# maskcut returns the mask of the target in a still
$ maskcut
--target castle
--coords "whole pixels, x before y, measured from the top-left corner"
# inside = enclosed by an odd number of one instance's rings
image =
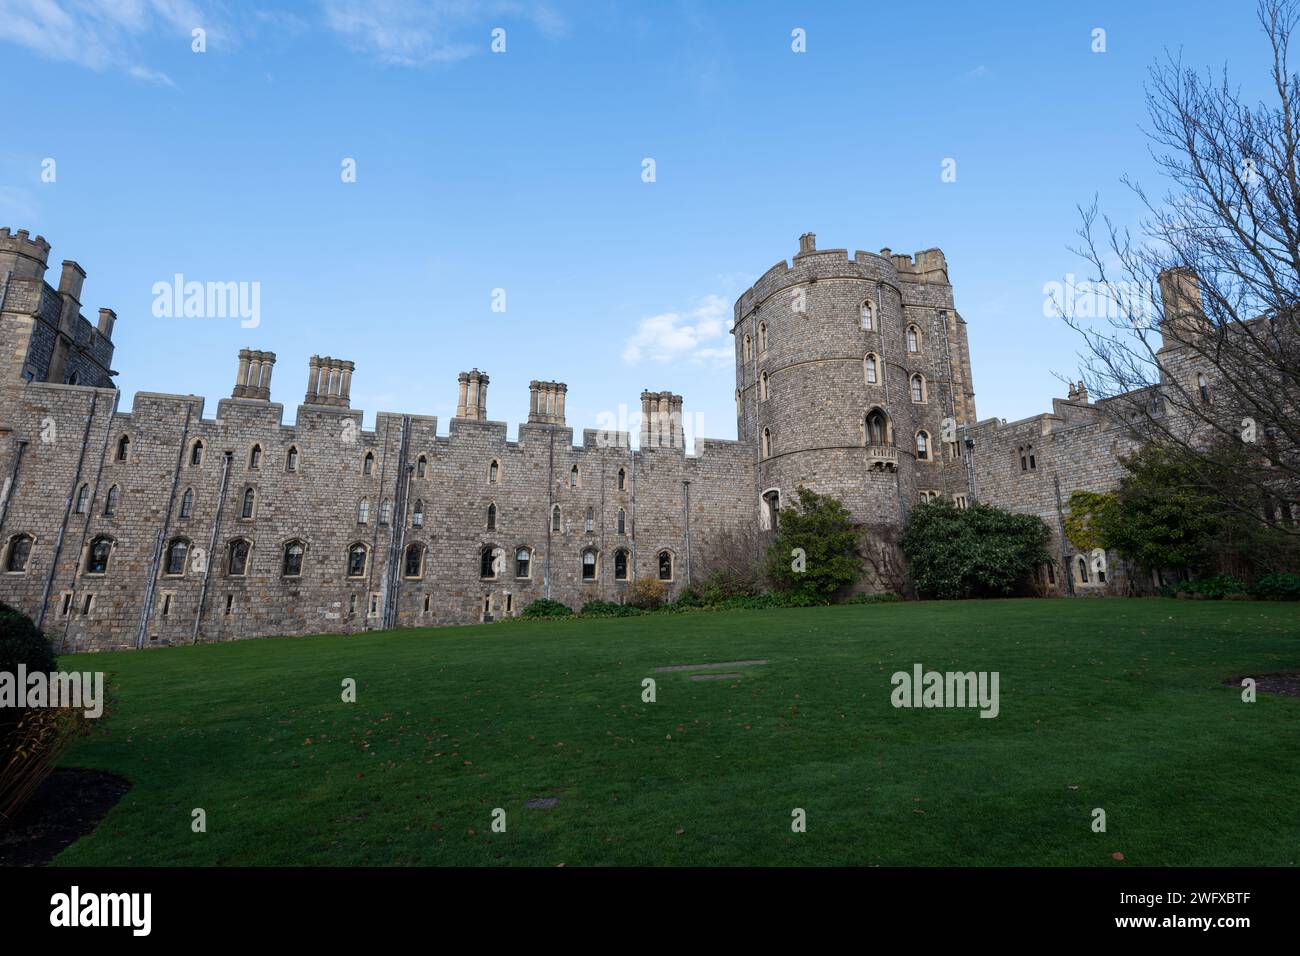
[[[1131,449],[1124,432],[1080,384],[1044,414],[1010,424],[977,418],[966,325],[955,307],[945,256],[938,248],[909,255],[816,248],[815,235],[803,235],[796,256],[773,266],[734,304],[737,440],[697,440],[695,454],[685,453],[681,395],[644,391],[638,448],[624,434],[585,429],[579,446],[565,420],[565,384],[531,381],[528,419],[509,442],[506,424],[487,417],[488,376],[476,369],[459,375],[457,408],[444,437],[435,417],[379,412],[372,432],[349,402],[353,362],[311,356],[305,394],[291,427],[271,395],[274,353],[243,349],[231,396],[207,419],[202,396],[137,393],[129,412],[120,411],[112,371],[114,313],[102,308],[94,325],[80,313],[84,270],[65,260],[57,289],[45,281],[50,246],[42,237],[2,229],[0,250],[0,599],[30,614],[64,652],[495,620],[545,596],[576,608],[591,600],[622,601],[633,580],[657,578],[675,595],[698,580],[714,550],[771,527],[800,484],[840,498],[863,528],[869,571],[863,589],[895,588],[905,571],[896,541],[912,507],[937,497],[965,506],[976,501],[1041,516],[1051,530],[1058,567],[1044,568],[1039,584],[1045,595],[1109,590],[1126,585],[1118,563],[1101,574],[1063,538],[1063,504],[1074,489],[1106,490],[1119,480],[1118,456]],[[1183,276],[1169,292],[1195,296],[1194,279]]]

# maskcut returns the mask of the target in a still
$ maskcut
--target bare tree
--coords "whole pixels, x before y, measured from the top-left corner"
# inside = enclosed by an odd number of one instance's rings
[[[1220,77],[1188,68],[1170,53],[1152,67],[1146,90],[1151,156],[1172,187],[1158,200],[1130,177],[1124,178],[1146,210],[1136,232],[1099,213],[1097,201],[1083,209],[1078,252],[1090,265],[1092,289],[1107,303],[1106,323],[1085,322],[1063,309],[1063,319],[1085,339],[1081,371],[1091,393],[1140,440],[1160,444],[1188,465],[1199,489],[1234,510],[1292,534],[1300,533],[1300,285],[1300,82],[1288,63],[1289,41],[1300,13],[1300,0],[1261,0],[1257,13],[1272,52],[1269,98],[1252,105],[1229,83],[1226,66]]]

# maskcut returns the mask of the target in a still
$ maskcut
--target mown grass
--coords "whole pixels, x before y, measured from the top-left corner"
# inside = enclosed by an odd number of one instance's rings
[[[1052,600],[899,604],[506,624],[359,635],[277,639],[63,659],[64,668],[107,670],[115,711],[63,762],[121,773],[134,787],[97,829],[56,860],[68,865],[719,864],[1288,865],[1300,860],[1300,700],[1263,694],[1249,705],[1228,676],[1300,669],[1300,615],[1294,605],[1146,600]],[[976,710],[903,710],[890,706],[890,675],[920,662],[928,669],[1000,672],[1000,716],[982,720]],[[656,665],[768,658],[737,681],[692,681],[687,674],[655,674]],[[657,703],[642,702],[644,677],[657,679]],[[356,679],[357,703],[341,702],[343,679]],[[807,811],[807,833],[791,832],[793,809]],[[206,810],[207,833],[191,832],[194,808]],[[493,809],[506,810],[506,833],[491,832]],[[525,809],[525,800],[558,796],[551,809]],[[1092,832],[1092,810],[1106,811],[1107,832]]]

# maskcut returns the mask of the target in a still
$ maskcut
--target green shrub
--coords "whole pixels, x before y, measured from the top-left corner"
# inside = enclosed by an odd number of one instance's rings
[[[1250,593],[1256,598],[1262,600],[1300,600],[1300,574],[1288,572],[1278,572],[1261,577],[1255,584]]]
[[[1227,595],[1245,593],[1246,589],[1244,584],[1237,579],[1228,575],[1216,575],[1211,577],[1182,584],[1182,590],[1193,595],[1199,595],[1211,599],[1222,599]]]
[[[852,521],[850,513],[840,500],[832,496],[818,494],[800,485],[796,506],[780,509],[775,540],[768,550],[766,560],[767,576],[777,589],[787,595],[799,594],[797,606],[827,603],[833,595],[861,578],[863,560],[858,548],[859,529]]]
[[[855,605],[862,604],[893,603],[902,600],[900,596],[893,592],[885,592],[870,594],[866,593],[855,595],[842,603]]]
[[[526,618],[563,618],[572,616],[573,612],[569,607],[561,602],[548,599],[539,599],[530,603],[522,612],[522,616]]]
[[[1007,596],[1027,589],[1038,568],[1053,561],[1045,548],[1051,534],[1042,520],[1034,515],[1015,514],[981,503],[962,510],[947,502],[935,501],[912,511],[902,542],[917,590],[922,596],[942,599]]]
[[[583,605],[580,614],[584,617],[624,617],[637,616],[641,614],[641,610],[629,605],[606,601],[590,601]]]

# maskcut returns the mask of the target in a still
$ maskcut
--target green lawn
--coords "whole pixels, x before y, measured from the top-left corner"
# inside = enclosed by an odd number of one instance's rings
[[[1300,669],[1300,608],[1269,603],[1082,600],[917,603],[506,624],[335,637],[286,638],[63,659],[64,668],[106,669],[115,710],[63,763],[111,770],[132,780],[133,788],[95,832],[60,855],[58,864],[338,864],[719,864],[1286,865],[1300,858],[1300,700],[1264,694],[1248,705],[1225,677]],[[1000,671],[1000,717],[981,720],[977,710],[895,710],[889,676],[918,662],[928,669]],[[653,673],[657,665],[768,658],[737,681],[693,681],[683,673]],[[642,703],[642,678],[658,679],[657,703]],[[792,809],[807,810],[807,833],[791,832]],[[191,832],[191,809],[206,810],[208,831]],[[345,677],[357,682],[356,704],[339,699]],[[1095,807],[1107,811],[1107,833],[1090,829]],[[492,811],[506,810],[506,833],[491,832]],[[558,796],[551,809],[525,809],[525,800]]]

